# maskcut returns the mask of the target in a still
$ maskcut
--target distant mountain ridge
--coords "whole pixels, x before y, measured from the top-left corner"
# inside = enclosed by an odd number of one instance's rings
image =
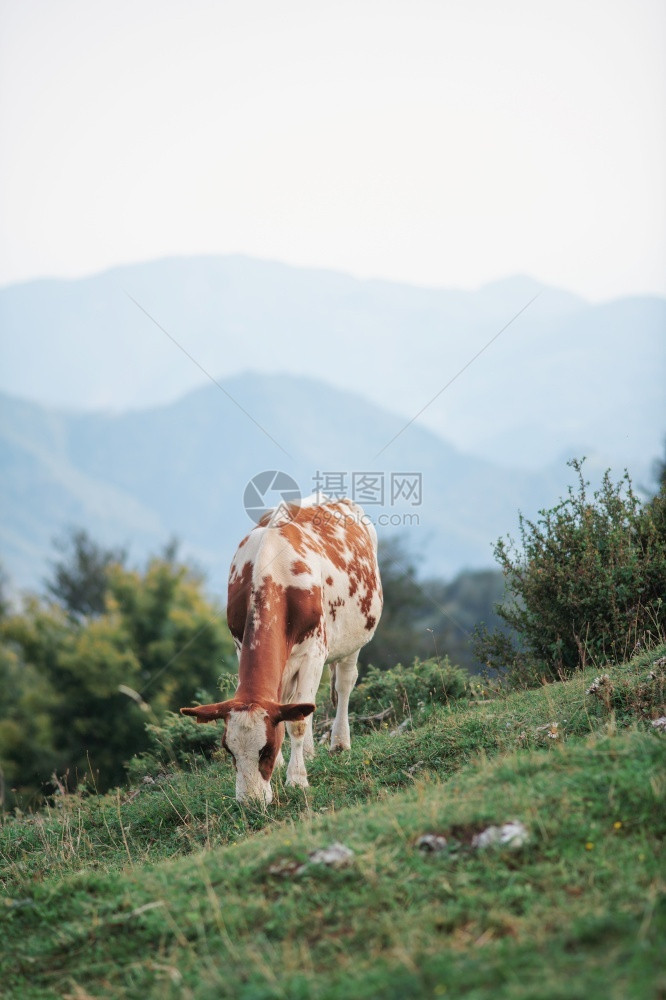
[[[373,517],[411,518],[405,527],[410,548],[424,555],[426,571],[450,577],[462,567],[482,567],[492,564],[491,542],[516,526],[518,507],[530,513],[556,499],[566,471],[562,467],[539,473],[509,470],[463,454],[427,429],[413,425],[377,459],[372,457],[404,427],[403,419],[352,393],[343,393],[324,382],[293,376],[246,374],[220,383],[289,454],[289,458],[213,384],[189,393],[178,402],[149,410],[118,415],[69,413],[52,410],[5,395],[0,395],[0,465],[2,469],[0,555],[17,586],[36,586],[45,573],[53,539],[67,525],[84,525],[101,543],[128,544],[135,559],[159,548],[174,534],[183,540],[185,553],[209,572],[213,588],[224,595],[229,561],[238,541],[253,526],[241,503],[245,484],[260,471],[279,468],[296,478],[304,496],[313,490],[316,473],[344,473],[348,493],[353,471],[383,475],[387,487],[384,505],[365,506]],[[390,502],[388,488],[391,473],[421,473],[422,503]],[[379,534],[399,530],[399,524],[388,521]]]
[[[423,412],[419,422],[464,451],[509,467],[544,468],[560,455],[590,449],[614,465],[628,464],[642,472],[660,451],[665,424],[663,386],[666,382],[666,300],[654,297],[634,297],[596,305],[523,276],[495,282],[476,291],[423,288],[233,256],[174,258],[117,268],[85,279],[32,281],[0,289],[0,389],[54,407],[81,410],[146,410],[173,402],[206,382],[206,376],[155,324],[161,325],[209,374],[226,379],[251,369],[263,375],[288,374],[324,379],[342,391],[349,389],[408,420],[453,379],[452,384]],[[505,326],[504,332],[456,379],[456,374]],[[154,318],[154,323],[128,298],[129,294]],[[538,293],[538,297],[512,322],[513,317]]]

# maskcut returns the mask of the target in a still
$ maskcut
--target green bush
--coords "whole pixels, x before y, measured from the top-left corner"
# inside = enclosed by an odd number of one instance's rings
[[[470,693],[469,678],[464,670],[451,664],[445,656],[442,660],[430,659],[423,661],[415,660],[411,667],[405,667],[400,664],[387,670],[370,667],[364,678],[355,686],[350,699],[350,711],[356,715],[363,716],[376,714],[391,706],[398,720],[405,718],[422,705],[437,703],[446,704],[453,700],[466,697]]]
[[[221,747],[222,727],[215,725],[197,725],[192,719],[173,712],[167,712],[161,720],[145,725],[148,748],[130,759],[127,766],[130,781],[135,782],[147,775],[154,776],[159,772],[172,766],[190,768],[202,757],[210,760]],[[208,704],[223,698],[231,697],[237,685],[237,674],[222,674],[219,684],[220,693],[213,695],[205,690],[198,690],[193,700],[197,704]]]
[[[616,484],[606,471],[600,488],[591,494],[582,472],[583,461],[570,462],[578,477],[577,488],[569,487],[568,496],[552,509],[541,511],[536,522],[520,517],[520,545],[499,539],[494,553],[504,572],[510,600],[498,609],[501,618],[519,634],[520,647],[507,634],[477,632],[477,652],[488,666],[508,676],[513,683],[531,683],[565,678],[587,665],[628,659],[636,650],[663,641],[666,629],[666,530],[662,496],[643,506],[633,490],[628,473]]]
[[[227,676],[236,669],[237,659],[221,608],[206,597],[201,578],[186,566],[162,557],[150,559],[144,571],[109,563],[104,565],[104,609],[85,613],[73,606],[71,594],[59,604],[32,596],[25,599],[22,609],[0,618],[0,808],[36,808],[57,786],[52,777],[54,772],[70,792],[84,779],[100,793],[124,781],[126,760],[148,748],[146,720],[159,724],[167,712],[190,703],[198,688],[214,688],[220,676]]]
[[[216,751],[220,749],[221,729],[214,725],[194,725],[191,719],[168,711],[160,723],[146,724],[146,734],[149,745],[148,749],[130,759],[127,765],[128,774],[131,782],[135,782],[147,775],[152,777],[170,767],[191,768],[200,757],[211,759]],[[209,696],[195,699],[204,704],[213,700]]]

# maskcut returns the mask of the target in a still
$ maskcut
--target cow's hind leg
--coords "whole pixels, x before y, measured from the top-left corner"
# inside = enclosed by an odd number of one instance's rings
[[[335,664],[335,690],[337,697],[337,705],[336,714],[331,733],[330,748],[331,752],[350,749],[351,743],[348,713],[349,698],[358,677],[357,662],[359,650],[342,659]]]

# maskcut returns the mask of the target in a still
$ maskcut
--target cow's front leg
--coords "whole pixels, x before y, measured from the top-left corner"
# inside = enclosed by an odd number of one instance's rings
[[[286,723],[287,729],[290,739],[290,756],[286,780],[287,785],[308,787],[308,781],[304,757],[305,741],[308,724],[307,719],[295,722]]]
[[[332,727],[331,734],[330,748],[331,752],[350,749],[351,745],[350,731],[348,714],[349,698],[358,677],[357,662],[359,652],[357,651],[344,659],[337,662],[335,672],[335,689],[337,696],[337,706],[335,719]]]
[[[313,759],[315,755],[315,747],[313,733],[313,715],[310,715],[306,720],[306,729],[303,748],[304,758],[307,760]]]
[[[308,787],[305,759],[314,757],[315,753],[313,734],[313,716],[309,715],[301,721],[285,723],[290,739],[290,757],[287,769],[286,784]],[[327,649],[320,642],[313,646],[305,647],[298,660],[294,672],[296,678],[295,687],[289,701],[296,703],[314,703],[316,698],[327,653]]]

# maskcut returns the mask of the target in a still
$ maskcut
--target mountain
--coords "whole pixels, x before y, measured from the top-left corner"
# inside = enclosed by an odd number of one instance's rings
[[[497,282],[475,291],[421,288],[383,281],[362,281],[343,274],[233,256],[176,258],[122,267],[84,279],[32,281],[0,289],[0,389],[51,407],[118,412],[166,405],[207,382],[205,372],[227,379],[250,369],[265,375],[285,374],[323,379],[340,390],[354,392],[408,420],[434,398],[418,421],[461,450],[510,468],[543,469],[564,453],[593,453],[618,468],[626,463],[641,477],[659,452],[666,424],[663,387],[666,382],[666,300],[654,297],[632,297],[597,305],[521,276]],[[483,351],[443,393],[437,395],[479,351]]]
[[[529,514],[557,499],[565,471],[561,465],[541,473],[507,469],[464,454],[427,429],[413,423],[377,459],[376,454],[403,429],[405,420],[357,395],[309,378],[248,373],[193,391],[170,405],[116,415],[77,413],[43,407],[5,395],[0,395],[1,557],[16,586],[36,586],[45,573],[53,539],[67,525],[83,525],[104,544],[128,544],[134,559],[156,550],[175,534],[184,542],[184,553],[209,573],[213,589],[225,593],[228,564],[238,541],[253,526],[242,504],[247,481],[264,470],[282,470],[294,478],[304,496],[314,491],[316,474],[344,474],[343,489],[351,491],[353,473],[367,473],[385,484],[384,504],[366,504],[381,534],[403,530],[410,548],[424,557],[426,572],[450,577],[462,567],[482,567],[492,564],[491,542],[516,526],[518,507]],[[390,503],[391,474],[404,475],[421,474],[422,502],[413,506],[415,496]]]

